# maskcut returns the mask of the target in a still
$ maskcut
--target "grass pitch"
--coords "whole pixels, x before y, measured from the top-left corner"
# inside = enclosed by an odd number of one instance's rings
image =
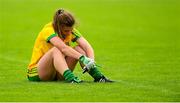
[[[98,0],[66,0],[62,1],[56,0],[51,1],[49,0],[0,0],[0,80],[0,101],[79,101],[103,101],[101,102],[109,101],[136,102],[145,101],[155,102],[162,101],[180,101],[180,51],[180,44],[179,40],[180,28],[180,0]],[[97,64],[101,64],[103,73],[110,78],[117,81],[117,82],[111,84],[97,83],[93,83],[91,77],[86,74],[82,75],[78,65],[74,73],[87,82],[80,84],[70,84],[62,82],[29,82],[26,78],[26,69],[30,59],[34,42],[37,35],[45,24],[52,20],[53,14],[57,8],[64,8],[69,10],[74,13],[78,21],[77,27],[83,35],[92,45],[95,51]]]

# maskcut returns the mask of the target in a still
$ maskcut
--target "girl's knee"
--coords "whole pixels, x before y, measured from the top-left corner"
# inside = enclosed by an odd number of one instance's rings
[[[60,55],[58,56],[63,56],[64,57],[63,53],[57,48],[55,47],[53,47],[51,53],[52,51],[52,55],[55,56]]]

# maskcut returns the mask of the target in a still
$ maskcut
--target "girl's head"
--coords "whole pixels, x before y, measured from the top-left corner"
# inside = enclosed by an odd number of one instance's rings
[[[74,23],[75,25],[75,20],[73,16],[68,12],[63,10],[64,9],[60,9],[56,11],[53,19],[53,27],[55,31],[58,35],[62,36],[63,33],[63,35],[67,35],[71,34],[71,33],[73,29]]]

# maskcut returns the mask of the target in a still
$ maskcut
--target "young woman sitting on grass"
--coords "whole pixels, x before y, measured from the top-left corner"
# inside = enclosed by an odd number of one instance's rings
[[[84,38],[78,30],[74,28],[75,20],[73,16],[68,12],[63,10],[64,9],[60,9],[56,11],[52,22],[46,24],[37,37],[34,46],[31,60],[29,65],[28,66],[28,72],[27,76],[30,81],[45,81],[64,80],[73,83],[79,83],[83,81],[81,80],[73,74],[73,71],[78,61],[79,61],[85,73],[87,71],[94,79],[95,82],[112,82],[112,81],[106,78],[99,70],[95,63],[94,58],[94,53],[93,49],[86,39]],[[77,43],[76,47],[72,47],[72,43]]]

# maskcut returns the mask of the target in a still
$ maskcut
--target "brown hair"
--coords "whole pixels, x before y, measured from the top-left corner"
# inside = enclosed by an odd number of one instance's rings
[[[61,33],[60,26],[66,26],[71,27],[75,24],[75,20],[73,16],[68,12],[63,10],[64,9],[60,9],[56,11],[54,15],[53,22],[53,26],[54,30],[57,34],[61,36]]]

